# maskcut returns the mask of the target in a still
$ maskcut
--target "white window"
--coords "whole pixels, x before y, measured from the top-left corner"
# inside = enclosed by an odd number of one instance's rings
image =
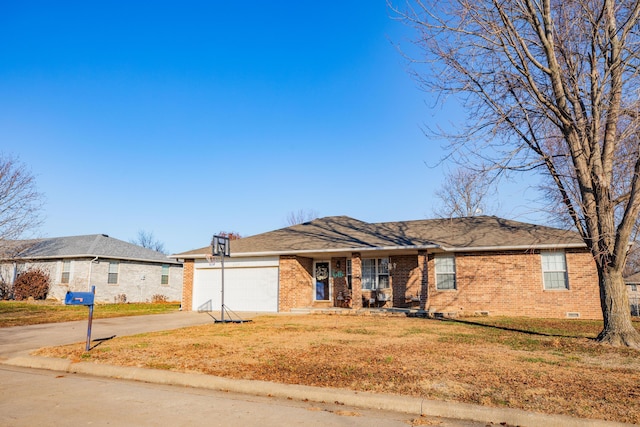
[[[168,285],[169,283],[169,265],[167,264],[163,264],[162,266],[161,279],[161,285]]]
[[[551,290],[561,290],[568,289],[568,281],[567,276],[566,261],[564,252],[558,251],[544,251],[540,252],[541,258],[543,275],[544,289]]]
[[[70,282],[71,266],[71,261],[69,260],[63,260],[62,265],[61,283],[63,284],[67,284]]]
[[[441,290],[456,290],[455,264],[455,257],[451,254],[436,254],[434,258],[435,264],[436,289]]]
[[[117,284],[118,282],[118,278],[119,262],[115,261],[116,262],[109,262],[108,279],[108,284]]]
[[[372,259],[362,259],[362,289],[367,290],[372,290],[389,288],[389,272],[388,268],[389,262],[388,258],[376,258]]]

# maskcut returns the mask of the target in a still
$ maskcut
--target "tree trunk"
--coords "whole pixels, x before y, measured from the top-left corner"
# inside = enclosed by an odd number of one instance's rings
[[[630,308],[626,288],[621,271],[613,270],[607,270],[598,266],[599,283],[601,304],[604,320],[604,328],[597,337],[597,341],[617,346],[627,346],[633,348],[640,349],[640,332],[634,328],[631,318]]]

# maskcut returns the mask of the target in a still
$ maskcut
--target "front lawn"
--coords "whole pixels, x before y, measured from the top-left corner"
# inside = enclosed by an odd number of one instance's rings
[[[77,320],[84,320],[88,318],[88,306],[66,306],[62,302],[42,301],[21,302],[15,301],[0,301],[0,327],[21,326],[46,323],[54,323]],[[94,318],[104,318],[165,313],[179,311],[180,303],[128,303],[126,304],[95,304],[94,309]]]
[[[457,321],[399,317],[395,316],[275,315],[258,317],[245,324],[209,324],[177,330],[114,338],[85,353],[83,343],[62,347],[39,350],[38,355],[58,357],[109,364],[201,373],[229,377],[387,393],[575,416],[640,424],[640,351],[599,345],[593,340],[602,328],[599,321],[510,318],[470,318]]]

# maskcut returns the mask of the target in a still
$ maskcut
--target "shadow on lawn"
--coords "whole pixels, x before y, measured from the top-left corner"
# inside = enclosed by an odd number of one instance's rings
[[[97,343],[88,349],[91,350],[92,350],[100,345],[104,342],[112,339],[116,337],[116,335],[111,335],[113,336],[102,338],[97,338],[92,340],[92,342]]]
[[[469,320],[465,320],[449,318],[437,318],[435,319],[444,322],[450,322],[464,324],[474,326],[479,326],[487,328],[520,333],[530,335],[545,337],[570,338],[577,339],[586,339],[595,341],[597,337],[591,337],[579,335],[568,335],[549,333],[541,332],[530,330],[516,328],[512,327],[488,324],[473,321]]]

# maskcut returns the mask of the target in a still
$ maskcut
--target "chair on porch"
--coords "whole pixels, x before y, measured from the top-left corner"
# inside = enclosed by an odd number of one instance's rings
[[[388,294],[384,292],[380,292],[380,291],[376,293],[376,298],[378,302],[382,305],[384,305],[389,301],[391,301],[391,295]]]
[[[375,294],[372,292],[370,296],[363,295],[362,298],[362,306],[365,307],[370,308],[373,306],[375,306],[376,302]]]
[[[335,305],[339,307],[342,307],[344,303],[344,296],[342,291],[340,291],[337,296]]]
[[[406,298],[407,302],[408,303],[412,306],[417,305],[419,305],[420,301],[420,294],[418,293],[414,295],[410,295]]]
[[[351,306],[351,302],[352,298],[351,293],[347,292],[340,291],[337,296],[336,299],[336,306],[344,308],[350,308]]]
[[[344,307],[347,308],[351,308],[352,306],[352,296],[350,292],[345,292],[344,295]]]

